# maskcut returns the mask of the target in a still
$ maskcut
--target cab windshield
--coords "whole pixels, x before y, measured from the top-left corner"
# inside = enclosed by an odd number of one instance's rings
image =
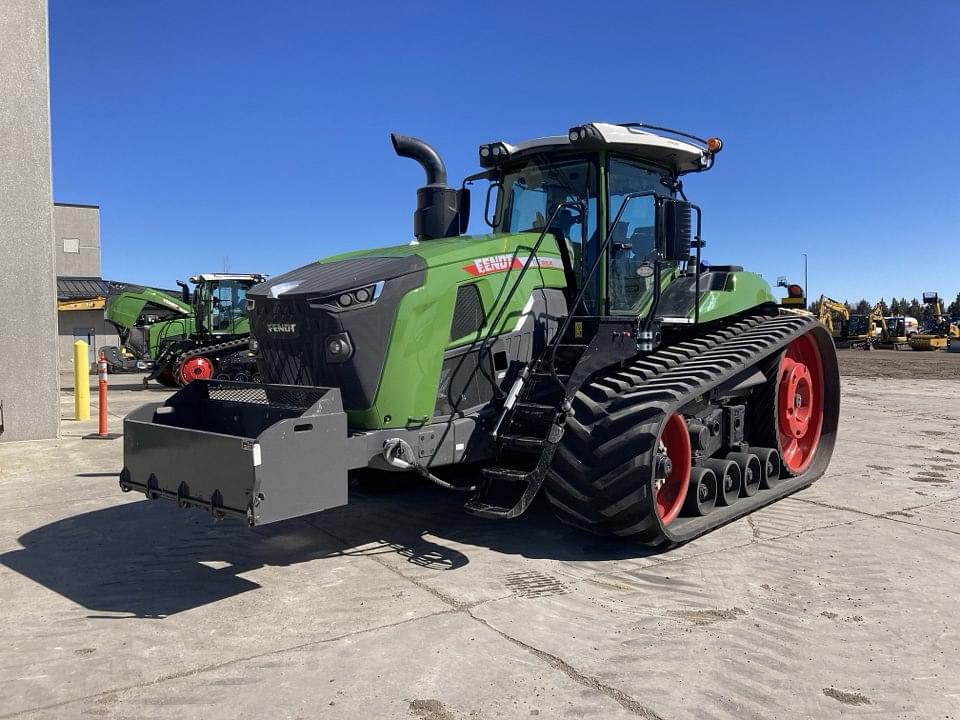
[[[571,256],[575,267],[579,266],[582,255],[581,250],[583,243],[595,234],[597,217],[596,205],[597,197],[596,169],[594,163],[584,159],[550,162],[541,157],[529,159],[523,166],[505,172],[502,181],[503,190],[499,199],[499,206],[494,226],[495,233],[541,232],[557,205],[568,202],[581,202],[587,209],[587,228],[588,238],[584,238],[579,210],[571,208],[563,208],[554,220],[551,229],[559,231],[572,251]]]
[[[580,211],[574,208],[561,208],[549,229],[564,240],[579,285],[595,260],[598,247],[598,167],[594,158],[576,158],[562,159],[534,156],[520,165],[504,171],[493,224],[495,233],[542,232],[558,204],[580,201],[586,209],[586,230],[584,230]],[[613,157],[608,160],[606,211],[611,222],[629,193],[647,193],[651,195],[631,198],[612,232],[606,275],[607,311],[616,314],[640,314],[654,295],[653,265],[656,259],[656,200],[653,195],[672,196],[672,192],[663,181],[665,173],[630,160]],[[597,272],[591,281],[585,302],[590,313],[600,309],[602,273]]]

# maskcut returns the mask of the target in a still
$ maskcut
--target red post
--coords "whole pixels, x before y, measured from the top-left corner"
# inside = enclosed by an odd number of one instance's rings
[[[100,437],[107,437],[108,433],[107,428],[107,399],[108,381],[107,362],[103,353],[101,353],[98,362],[99,392],[99,426],[98,433]]]

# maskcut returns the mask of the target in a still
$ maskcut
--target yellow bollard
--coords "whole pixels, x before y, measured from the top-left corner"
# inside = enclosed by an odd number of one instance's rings
[[[88,344],[81,339],[74,342],[74,376],[75,398],[75,419],[79,421],[90,419],[90,412],[88,350]]]

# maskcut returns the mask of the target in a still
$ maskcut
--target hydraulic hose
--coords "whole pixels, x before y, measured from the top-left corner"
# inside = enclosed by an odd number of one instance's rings
[[[435,476],[424,466],[418,462],[411,446],[401,438],[388,438],[384,443],[382,454],[387,463],[393,467],[404,470],[412,470],[436,485],[445,489],[460,492],[472,492],[476,491],[476,486],[462,487],[453,485]]]

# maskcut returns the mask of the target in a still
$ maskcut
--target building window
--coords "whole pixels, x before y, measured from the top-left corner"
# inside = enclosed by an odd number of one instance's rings
[[[80,243],[79,238],[63,238],[63,253],[70,253],[79,254],[80,250]]]

